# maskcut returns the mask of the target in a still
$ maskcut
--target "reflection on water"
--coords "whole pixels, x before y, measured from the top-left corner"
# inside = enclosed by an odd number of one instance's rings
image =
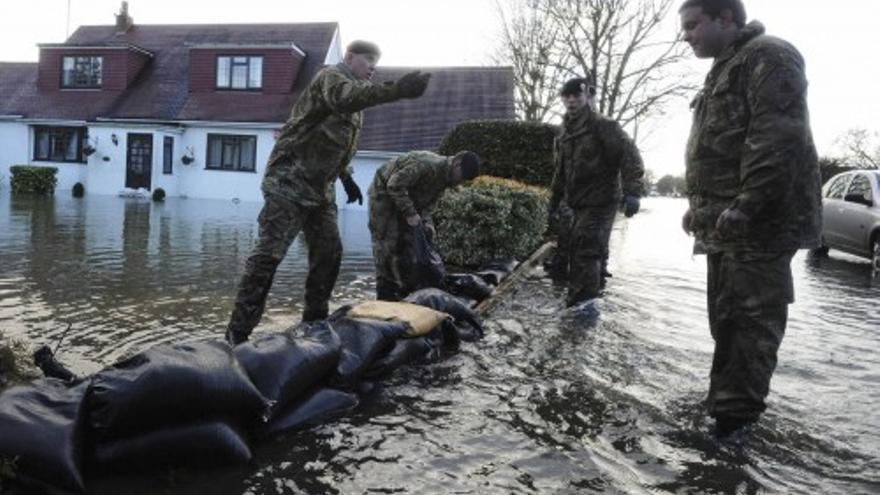
[[[858,494],[880,493],[880,381],[878,288],[869,287],[867,262],[832,252],[832,258],[813,262],[801,253],[793,262],[797,294],[766,413],[748,449],[737,453],[712,442],[702,406],[712,350],[705,314],[705,259],[690,256],[690,240],[677,229],[685,206],[682,200],[650,199],[636,218],[618,221],[612,240],[611,278],[599,322],[588,327],[558,316],[564,291],[536,273],[488,319],[488,337],[438,365],[401,369],[351,415],[335,422],[259,444],[254,465],[209,472],[174,472],[161,477],[102,479],[91,482],[95,493],[253,494],[320,493],[825,493]],[[74,327],[60,357],[87,373],[121,356],[160,342],[219,335],[230,310],[236,283],[254,236],[259,205],[173,199],[164,204],[114,198],[0,199],[0,326],[37,344],[57,337],[69,321]],[[364,213],[341,214],[345,256],[334,305],[371,296],[373,281]],[[261,329],[280,328],[298,319],[305,266],[300,245],[295,245],[280,269]]]

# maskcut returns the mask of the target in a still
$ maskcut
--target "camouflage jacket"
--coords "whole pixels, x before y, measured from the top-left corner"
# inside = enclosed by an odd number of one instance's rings
[[[335,65],[326,67],[319,72],[292,108],[291,116],[282,128],[269,159],[262,184],[263,193],[278,195],[303,206],[311,206],[335,201],[334,181],[338,178],[352,173],[348,166],[354,154],[362,124],[362,109],[399,99],[394,85],[376,85],[369,81],[357,79],[344,63]]]
[[[564,122],[554,144],[554,158],[556,170],[551,187],[551,206],[557,206],[563,199],[571,207],[577,209],[596,206],[603,206],[619,202],[621,198],[621,187],[625,195],[641,196],[643,189],[642,180],[644,169],[639,151],[617,122],[601,115],[586,107],[579,111],[565,114]]]
[[[444,191],[449,186],[450,158],[426,151],[413,151],[393,159],[379,168],[371,185],[369,192],[371,201],[390,197],[403,219],[418,214],[426,217],[436,204]]]
[[[806,97],[807,84],[802,57],[792,45],[780,39],[765,35],[762,24],[753,21],[742,29],[738,38],[715,62],[706,79],[704,87],[693,101],[693,122],[686,153],[686,174],[692,219],[691,228],[697,239],[710,253],[725,250],[756,251],[775,251],[814,247],[818,244],[821,225],[820,177],[817,156],[810,129]],[[752,219],[742,233],[725,237],[715,230],[716,219],[727,207],[736,207]]]

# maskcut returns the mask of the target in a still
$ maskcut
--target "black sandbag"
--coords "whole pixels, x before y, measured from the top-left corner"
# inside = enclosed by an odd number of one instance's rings
[[[277,411],[300,398],[300,395],[322,382],[334,371],[339,361],[341,350],[341,341],[326,321],[308,324],[304,323],[287,332],[262,335],[235,347],[234,354],[264,397],[274,402],[272,412]]]
[[[56,489],[78,492],[84,491],[81,469],[85,424],[84,397],[88,385],[84,383],[71,388],[62,380],[47,378],[34,381],[31,385],[16,386],[5,391],[0,396],[0,459],[7,460],[15,459],[14,469],[17,483],[29,489],[28,493],[50,492]]]
[[[270,404],[250,381],[245,370],[234,357],[231,348],[223,341],[203,341],[189,344],[159,345],[107,368],[94,376],[87,398],[89,422],[100,438],[118,438],[202,419],[220,417],[234,419],[246,426],[262,422]]]
[[[412,288],[417,289],[428,287],[435,287],[442,288],[444,283],[446,272],[444,263],[433,243],[428,237],[425,232],[425,227],[421,225],[413,228],[413,247],[412,245],[413,255],[412,263],[408,283]]]
[[[357,395],[330,388],[322,388],[306,395],[304,399],[279,413],[267,424],[261,433],[265,436],[321,423],[342,415],[346,412],[356,407],[359,403]]]
[[[163,428],[126,438],[96,443],[93,460],[97,469],[107,472],[151,471],[159,468],[174,467],[217,467],[248,463],[252,457],[251,451],[246,441],[236,429],[223,421],[208,421],[186,425]]]
[[[476,275],[472,274],[448,274],[445,278],[445,285],[448,292],[455,295],[461,296],[479,301],[486,299],[491,294],[493,289],[483,279]]]
[[[459,297],[453,295],[439,289],[431,288],[427,288],[411,293],[403,301],[428,307],[451,315],[457,324],[463,323],[467,323],[479,333],[479,337],[483,335],[483,325],[481,320],[477,314],[472,310],[469,303]]]
[[[516,260],[512,258],[506,259],[495,259],[491,260],[480,267],[478,271],[497,271],[508,275],[512,273],[518,264]]]
[[[342,352],[332,382],[340,386],[347,387],[356,382],[375,360],[385,355],[394,347],[396,340],[406,335],[409,326],[404,323],[397,322],[340,317],[329,321],[341,341]]]

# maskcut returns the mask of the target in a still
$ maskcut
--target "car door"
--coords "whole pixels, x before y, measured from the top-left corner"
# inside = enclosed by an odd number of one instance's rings
[[[843,245],[842,227],[840,223],[844,213],[845,207],[845,203],[843,199],[853,175],[848,173],[838,175],[829,180],[823,191],[823,220],[822,235],[824,244],[829,247],[837,249],[842,249]]]
[[[875,200],[871,180],[865,173],[856,173],[853,177],[847,190],[845,197],[861,197],[861,203],[852,200],[843,202],[843,210],[840,225],[841,242],[845,244],[850,251],[859,254],[868,255],[869,248],[868,243],[869,229],[872,225],[873,219],[872,208]]]

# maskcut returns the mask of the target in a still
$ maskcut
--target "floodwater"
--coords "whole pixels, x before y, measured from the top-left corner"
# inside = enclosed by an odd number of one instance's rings
[[[682,200],[651,198],[634,219],[619,219],[612,238],[612,272],[599,321],[590,326],[559,315],[563,290],[552,285],[538,270],[489,316],[487,337],[439,364],[402,368],[352,413],[339,420],[256,445],[253,465],[206,471],[174,471],[155,476],[89,477],[91,494],[364,494],[368,493],[507,494],[511,493],[880,494],[880,287],[870,287],[868,261],[835,253],[818,263],[801,253],[793,261],[796,296],[766,412],[745,449],[734,449],[713,443],[702,405],[713,348],[705,313],[705,259],[690,255],[690,241],[677,227],[686,204]],[[34,344],[52,343],[72,324],[58,357],[80,373],[91,373],[121,357],[158,343],[220,336],[229,313],[236,284],[254,236],[258,204],[171,199],[164,204],[111,197],[35,199],[0,194],[0,330]],[[371,297],[373,280],[365,214],[341,211],[345,256],[333,305]],[[294,246],[280,269],[261,330],[282,328],[298,320],[305,268],[300,244]]]

